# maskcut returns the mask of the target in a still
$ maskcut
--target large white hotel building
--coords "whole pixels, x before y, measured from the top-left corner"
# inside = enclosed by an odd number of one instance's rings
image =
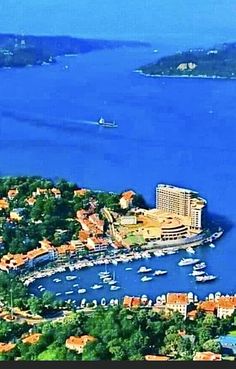
[[[178,215],[182,217],[186,217],[190,219],[190,227],[193,232],[195,231],[197,232],[201,231],[203,227],[204,211],[206,204],[206,200],[199,197],[197,192],[187,189],[165,184],[159,184],[156,188],[156,208],[165,212]]]

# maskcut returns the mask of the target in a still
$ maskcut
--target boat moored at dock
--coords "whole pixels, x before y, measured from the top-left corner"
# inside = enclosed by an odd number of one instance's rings
[[[186,266],[195,264],[199,262],[200,260],[201,259],[187,258],[183,258],[179,261],[178,265],[181,266]]]

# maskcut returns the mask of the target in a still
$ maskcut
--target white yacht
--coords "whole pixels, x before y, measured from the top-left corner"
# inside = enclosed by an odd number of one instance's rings
[[[215,246],[212,242],[211,244],[210,242],[209,247],[214,248],[215,248]]]
[[[77,283],[72,285],[74,286],[72,287],[78,287],[80,285]]]
[[[126,271],[131,271],[133,269],[130,267],[125,268]]]
[[[205,274],[205,271],[198,270],[200,271],[196,270],[192,270],[194,271],[188,275],[193,276],[199,276]]]
[[[73,294],[75,292],[71,290],[72,291],[66,291],[65,293],[66,295],[71,294]]]
[[[157,257],[164,256],[165,254],[163,251],[159,250],[158,250],[154,252],[154,255]]]
[[[144,266],[141,266],[138,271],[138,273],[143,273],[150,272],[153,270],[150,268],[148,268]]]
[[[157,270],[152,274],[155,276],[157,276],[164,275],[168,273],[168,271],[164,270]]]
[[[61,282],[61,279],[57,278],[54,278],[53,281],[57,283]]]
[[[199,262],[200,260],[201,259],[187,258],[183,258],[179,261],[178,265],[181,266],[186,266],[195,264]]]
[[[202,263],[197,264],[192,268],[195,270],[200,270],[206,268],[206,263],[204,262],[200,262]]]
[[[185,250],[189,253],[194,254],[195,252],[195,250],[191,247],[189,247]]]
[[[55,296],[60,296],[61,294],[61,292],[59,292],[55,294],[57,295]]]
[[[197,276],[196,278],[196,282],[206,282],[215,280],[217,277],[213,275],[206,275],[202,276]]]
[[[112,279],[112,277],[106,277],[103,279],[103,283],[109,283]]]
[[[95,284],[92,286],[90,287],[95,290],[95,289],[99,289],[103,287],[103,286],[99,284]]]
[[[141,278],[142,283],[143,282],[151,281],[152,279],[152,277],[144,276]]]
[[[116,286],[114,285],[110,287],[110,290],[113,291],[120,289],[120,286]]]
[[[69,280],[73,280],[77,278],[77,276],[66,276],[66,280],[71,281]]]
[[[113,272],[113,279],[109,281],[108,282],[109,285],[114,285],[118,282],[115,280],[115,272]]]
[[[78,293],[81,294],[85,293],[86,291],[86,289],[82,288],[80,289],[78,289]]]

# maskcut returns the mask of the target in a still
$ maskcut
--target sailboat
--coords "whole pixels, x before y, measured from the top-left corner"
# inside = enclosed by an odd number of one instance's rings
[[[114,285],[118,282],[115,280],[115,270],[113,273],[113,279],[107,283],[110,285]]]

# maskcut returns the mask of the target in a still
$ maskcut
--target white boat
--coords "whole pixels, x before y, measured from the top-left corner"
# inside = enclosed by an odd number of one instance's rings
[[[73,292],[75,291],[66,291],[65,293],[66,295],[71,294],[75,293]]]
[[[110,287],[110,290],[113,291],[120,289],[120,286],[116,286],[114,285]]]
[[[112,277],[107,277],[103,279],[103,283],[107,283],[111,281],[112,279]]]
[[[164,275],[168,273],[168,271],[164,270],[157,270],[152,274],[156,276]]]
[[[168,255],[176,254],[178,252],[174,250],[165,250],[165,252],[164,253]]]
[[[40,287],[40,292],[46,291],[45,290],[45,288],[43,286],[41,289]]]
[[[74,286],[72,287],[78,287],[80,285],[77,283],[72,285]]]
[[[118,263],[116,260],[112,260],[112,264],[116,266]]]
[[[101,305],[104,306],[106,305],[106,300],[107,299],[103,298],[101,300]]]
[[[53,281],[57,283],[61,282],[61,279],[57,278],[54,278]]]
[[[152,279],[152,277],[144,276],[141,278],[142,283],[143,282],[151,281]]]
[[[186,266],[195,264],[199,262],[201,260],[199,259],[187,258],[183,258],[179,261],[178,265],[181,266]]]
[[[209,247],[214,248],[215,248],[215,246],[212,242],[211,244],[210,242]]]
[[[206,282],[215,280],[217,277],[213,275],[206,275],[202,276],[197,276],[196,278],[196,282]]]
[[[82,307],[80,308],[84,308],[86,305],[86,299],[82,299],[81,302],[80,306]]]
[[[61,294],[61,292],[59,292],[55,294],[57,295],[55,296],[60,296]]]
[[[86,292],[86,289],[82,288],[80,289],[78,289],[78,293],[81,294]]]
[[[77,276],[66,276],[66,280],[71,281],[69,280],[73,280],[77,278]]]
[[[108,283],[110,285],[114,285],[118,282],[115,280],[115,272],[113,272],[113,278],[110,282],[109,280]]]
[[[94,284],[94,285],[90,287],[93,289],[99,289],[103,287],[102,285],[98,284]]]
[[[195,250],[191,247],[189,247],[185,250],[189,253],[194,254],[195,252]]]
[[[145,266],[141,266],[138,271],[138,273],[143,273],[150,272],[153,270],[150,268],[146,268]]]
[[[44,286],[40,285],[39,284],[38,289],[40,289]]]
[[[159,250],[157,251],[155,251],[154,254],[156,257],[164,256],[165,255],[163,251]]]
[[[194,271],[188,275],[193,276],[199,276],[205,274],[205,271],[198,270],[200,271],[196,270],[192,270]]]
[[[98,121],[97,124],[103,127],[108,128],[115,128],[119,126],[113,121],[114,122],[106,122],[104,118],[101,117]]]
[[[200,270],[205,268],[206,267],[206,263],[204,262],[200,262],[202,263],[197,264],[192,268],[195,270]]]
[[[130,267],[125,268],[126,271],[131,271],[133,269]]]

